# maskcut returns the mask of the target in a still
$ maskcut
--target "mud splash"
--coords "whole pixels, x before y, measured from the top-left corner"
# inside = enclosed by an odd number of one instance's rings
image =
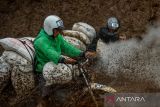
[[[155,88],[160,88],[160,71],[159,73],[160,67],[160,41],[160,27],[156,28],[151,28],[149,29],[147,34],[145,34],[143,40],[139,41],[135,39],[131,39],[126,41],[122,41],[114,43],[106,44],[101,41],[99,41],[98,46],[99,54],[99,58],[96,66],[95,67],[96,71],[105,73],[108,77],[109,76],[116,78],[123,78],[127,80],[132,81],[144,83],[150,83],[150,87]]]

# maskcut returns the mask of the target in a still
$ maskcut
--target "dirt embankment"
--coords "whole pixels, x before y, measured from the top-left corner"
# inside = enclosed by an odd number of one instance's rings
[[[137,0],[131,1],[133,0],[106,0],[108,1],[100,0],[47,0],[1,0],[0,3],[0,19],[1,17],[0,24],[0,38],[6,37],[8,36],[12,37],[25,36],[36,36],[36,35],[41,27],[42,24],[45,17],[51,14],[55,14],[61,17],[64,21],[66,29],[71,29],[72,25],[76,22],[82,21],[87,23],[91,25],[96,28],[97,32],[101,26],[105,26],[106,22],[106,19],[111,16],[115,16],[119,18],[121,22],[120,34],[125,34],[130,37],[131,36],[136,36],[140,34],[145,31],[147,25],[152,24],[156,19],[157,21],[160,15],[160,4],[158,0],[140,0],[142,1]]]

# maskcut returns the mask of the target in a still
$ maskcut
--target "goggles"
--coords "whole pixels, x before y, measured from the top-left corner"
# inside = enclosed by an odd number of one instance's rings
[[[64,29],[64,25],[62,20],[58,20],[57,22],[56,20],[56,23],[59,29]]]

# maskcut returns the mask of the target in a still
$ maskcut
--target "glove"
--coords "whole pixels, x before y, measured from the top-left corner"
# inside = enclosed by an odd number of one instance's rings
[[[77,60],[70,58],[68,58],[64,60],[64,63],[67,64],[76,64],[77,62]]]
[[[90,52],[92,51],[88,51],[86,52],[85,53],[85,57],[89,59],[93,59],[97,57],[96,51]]]
[[[126,40],[127,39],[126,35],[122,34],[124,35],[120,35],[119,38],[121,40]]]

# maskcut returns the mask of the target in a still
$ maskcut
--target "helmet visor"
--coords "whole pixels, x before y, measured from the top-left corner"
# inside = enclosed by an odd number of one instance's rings
[[[59,20],[56,22],[59,29],[64,29],[64,25],[62,20]]]
[[[114,30],[116,30],[119,26],[119,24],[117,23],[112,23],[111,27],[112,26],[111,28]]]

